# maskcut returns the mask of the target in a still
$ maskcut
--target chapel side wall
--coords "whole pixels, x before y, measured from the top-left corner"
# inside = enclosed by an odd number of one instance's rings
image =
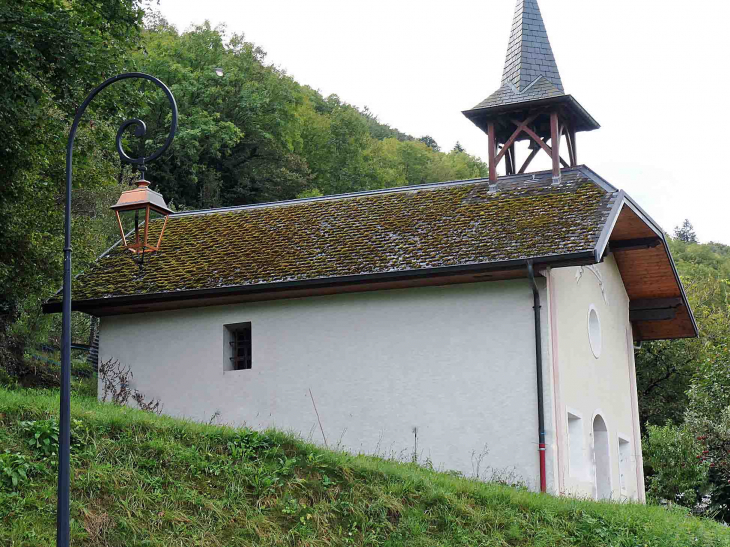
[[[559,368],[559,410],[561,416],[558,440],[560,447],[563,482],[561,489],[565,494],[596,497],[594,451],[593,421],[597,413],[601,415],[607,425],[610,461],[611,499],[644,500],[643,470],[641,463],[641,446],[634,374],[633,342],[629,317],[629,300],[613,255],[608,255],[603,262],[591,267],[558,268],[550,270],[554,321],[557,340],[557,355],[556,364]],[[583,472],[578,471],[580,466],[571,452],[568,413],[581,418],[582,436]],[[589,306],[595,307],[600,320],[602,344],[600,355],[597,359],[591,350],[588,331]],[[619,437],[630,443],[629,460],[623,469],[625,490],[621,491]]]
[[[101,319],[100,359],[116,358],[133,369],[133,387],[163,402],[166,414],[207,422],[218,412],[217,423],[289,430],[321,444],[322,436],[309,392],[313,395],[330,448],[336,446],[352,451],[411,459],[414,449],[414,428],[417,428],[419,461],[430,460],[436,468],[454,469],[472,476],[486,444],[489,452],[480,462],[482,476],[489,465],[492,470],[512,471],[534,489],[539,487],[534,335],[532,295],[527,279],[509,281],[348,294],[108,317]],[[251,321],[253,369],[223,372],[227,349],[224,339],[224,325]],[[550,383],[545,386],[546,407],[552,408]],[[548,351],[548,330],[543,328],[544,353]],[[548,410],[547,429],[552,431],[552,413]],[[552,459],[548,459],[548,478],[553,476]],[[545,297],[545,280],[537,280]],[[543,325],[547,325],[547,311],[543,307]]]

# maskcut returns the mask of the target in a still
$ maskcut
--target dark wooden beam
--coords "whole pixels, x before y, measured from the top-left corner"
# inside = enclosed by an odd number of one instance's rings
[[[676,308],[664,308],[662,309],[630,310],[630,321],[634,322],[651,321],[659,321],[672,320],[676,318]]]
[[[570,135],[571,147],[573,154],[573,159],[575,163],[574,166],[578,166],[578,156],[577,152],[576,133],[575,129],[571,126],[569,131]]]
[[[490,121],[488,124],[488,156],[489,178],[490,182],[497,182],[497,174],[495,157],[496,151],[495,123]]]
[[[630,301],[630,311],[640,310],[661,309],[675,308],[682,305],[682,300],[679,296],[675,298],[638,299]]]
[[[661,239],[658,237],[651,237],[649,238],[641,238],[622,240],[612,240],[609,242],[609,246],[612,251],[625,251],[647,249],[656,247],[661,243]]]
[[[552,156],[553,152],[551,147],[546,144],[546,139],[541,138],[529,127],[526,126],[522,128],[523,132],[527,133],[534,142],[541,146],[542,149],[547,153]],[[519,120],[511,119],[511,122],[516,125],[520,125],[521,123]]]
[[[505,154],[506,154],[507,150],[513,146],[519,136],[527,126],[535,120],[540,113],[541,112],[536,112],[526,118],[523,122],[519,122],[515,120],[512,120],[512,123],[516,125],[517,129],[513,133],[509,139],[508,139],[499,155],[496,158],[496,164],[498,165]]]
[[[574,133],[567,124],[564,129],[569,156],[571,168],[577,166],[574,146]]]
[[[558,113],[553,111],[550,115],[551,127],[552,155],[553,171],[553,177],[560,177],[560,143],[559,122]]]
[[[532,161],[536,156],[539,152],[541,148],[537,147],[532,150],[530,154],[523,164],[519,171],[519,174],[523,174]],[[548,138],[542,140],[547,144]]]

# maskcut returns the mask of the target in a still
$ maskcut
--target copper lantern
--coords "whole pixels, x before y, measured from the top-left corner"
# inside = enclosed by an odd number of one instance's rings
[[[135,253],[143,253],[147,251],[155,251],[159,250],[169,214],[172,212],[167,206],[162,195],[149,188],[150,182],[145,180],[138,180],[136,188],[124,191],[116,204],[110,208],[115,211],[123,243],[125,247]],[[160,230],[155,244],[150,243],[151,232],[156,232],[150,222],[164,217],[164,221]],[[127,235],[131,237],[127,241]]]

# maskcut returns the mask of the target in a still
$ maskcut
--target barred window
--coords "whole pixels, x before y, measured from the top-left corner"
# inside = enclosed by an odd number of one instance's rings
[[[247,370],[252,368],[252,348],[251,323],[244,323],[235,325],[226,325],[229,334],[230,358],[229,356],[230,364],[227,370]]]

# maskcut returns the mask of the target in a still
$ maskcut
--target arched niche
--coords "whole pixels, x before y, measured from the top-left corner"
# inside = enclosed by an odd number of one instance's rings
[[[610,499],[612,495],[611,478],[611,471],[610,452],[608,430],[606,423],[599,413],[594,417],[593,424],[594,474],[594,480],[596,495],[596,499]]]

